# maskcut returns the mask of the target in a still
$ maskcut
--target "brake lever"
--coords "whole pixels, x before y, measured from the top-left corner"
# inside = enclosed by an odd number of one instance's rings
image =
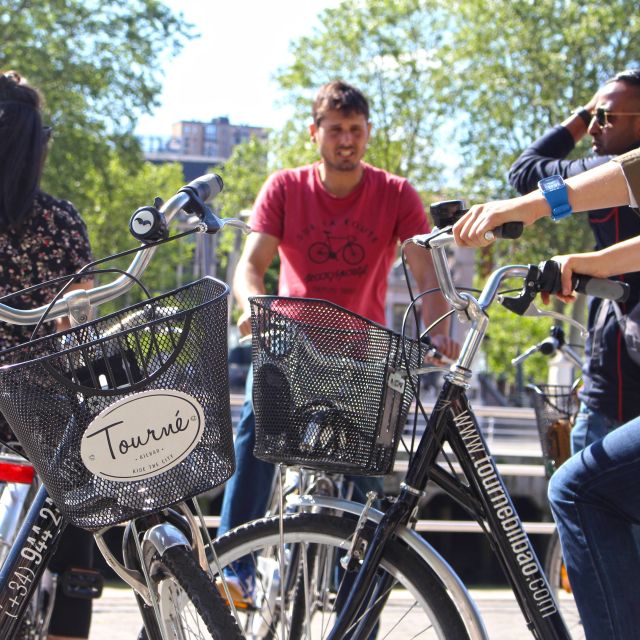
[[[528,358],[532,355],[540,350],[538,345],[534,345],[528,349],[522,354],[510,360],[512,365],[516,366]]]
[[[248,234],[252,232],[251,226],[242,220],[238,218],[222,218],[220,220],[222,228],[228,226],[238,229],[244,233],[244,234]]]
[[[536,306],[534,302],[531,302],[526,310],[521,315],[527,317],[549,317],[563,322],[567,322],[573,326],[579,331],[582,338],[586,338],[588,331],[583,325],[573,318],[551,310],[541,310]]]

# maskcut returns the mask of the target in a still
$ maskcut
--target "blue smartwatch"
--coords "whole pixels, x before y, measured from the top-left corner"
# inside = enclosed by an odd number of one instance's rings
[[[568,200],[567,188],[563,178],[559,175],[554,175],[542,179],[538,182],[538,186],[541,192],[551,207],[551,219],[557,222],[566,217],[572,214],[572,208]]]

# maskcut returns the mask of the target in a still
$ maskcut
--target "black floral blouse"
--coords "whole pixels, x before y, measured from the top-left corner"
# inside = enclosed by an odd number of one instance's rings
[[[0,296],[64,275],[75,272],[92,259],[86,226],[75,208],[68,201],[58,200],[40,191],[36,197],[33,213],[17,233],[9,231],[0,232]],[[38,307],[49,302],[65,282],[53,287],[41,288],[27,295],[15,296],[3,301],[7,305],[22,309]],[[0,321],[0,349],[5,349],[30,339],[34,327],[8,325]],[[52,329],[49,323],[48,332]]]

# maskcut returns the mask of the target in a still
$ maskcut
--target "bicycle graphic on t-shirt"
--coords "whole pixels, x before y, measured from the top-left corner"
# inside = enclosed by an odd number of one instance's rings
[[[331,236],[329,232],[325,231],[326,241],[321,241],[313,243],[310,247],[308,253],[309,259],[316,264],[321,264],[331,260],[338,260],[340,256],[348,265],[355,265],[360,263],[365,257],[365,251],[363,247],[355,241],[355,236]]]

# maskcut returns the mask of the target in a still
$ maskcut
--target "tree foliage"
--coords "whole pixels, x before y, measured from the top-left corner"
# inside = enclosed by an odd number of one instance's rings
[[[564,120],[572,110],[586,103],[604,81],[615,73],[640,61],[640,21],[634,1],[622,0],[604,3],[593,0],[578,2],[567,0],[455,0],[450,3],[449,37],[439,53],[443,65],[452,70],[449,91],[441,97],[451,104],[460,123],[456,138],[461,144],[467,183],[482,197],[508,192],[506,176],[510,164],[520,152],[549,127]],[[585,154],[588,148],[583,144],[578,153]]]
[[[270,173],[269,154],[270,143],[256,138],[250,140],[235,147],[231,157],[224,166],[216,169],[225,182],[225,188],[218,198],[217,203],[222,211],[221,215],[227,217],[244,217],[246,222],[259,190]],[[222,273],[226,274],[226,281],[231,282],[233,276],[234,262],[239,256],[243,240],[235,229],[222,233],[219,243],[218,257]],[[270,267],[265,279],[265,284],[268,292],[277,293],[277,278],[279,262],[275,261]]]
[[[99,258],[139,246],[138,242],[130,235],[128,226],[131,215],[139,207],[153,204],[155,196],[167,201],[185,182],[180,164],[156,165],[144,162],[134,169],[122,161],[118,153],[112,150],[108,162],[103,170],[89,169],[84,178],[84,190],[92,204],[90,209],[84,211],[83,216],[87,223],[94,258]],[[194,240],[183,239],[160,246],[141,279],[152,294],[165,291],[191,280],[194,249]],[[99,266],[125,269],[134,257],[128,256]],[[135,286],[124,303],[127,304],[143,298],[143,292]],[[118,276],[100,276],[103,283]],[[172,234],[177,231],[172,226]]]
[[[150,112],[157,103],[162,62],[178,51],[185,38],[193,33],[191,27],[159,0],[0,0],[0,69],[16,69],[43,92],[46,103],[45,117],[54,127],[54,141],[42,186],[53,193],[72,200],[83,210],[92,204],[84,188],[86,173],[91,167],[104,172],[111,161],[111,150],[116,149],[123,161],[134,167],[142,162],[139,147],[132,133],[136,120],[141,114]]]
[[[133,131],[137,118],[143,113],[150,112],[157,103],[163,62],[179,50],[186,37],[192,35],[192,28],[159,0],[0,0],[0,69],[15,69],[43,93],[45,101],[44,123],[53,124],[54,132],[41,187],[55,196],[71,200],[80,211],[87,224],[95,258],[137,245],[128,232],[129,216],[139,206],[152,203],[154,196],[170,197],[184,180],[179,165],[162,167],[145,164]],[[152,289],[175,286],[177,265],[189,264],[192,247],[187,243],[173,243],[160,250],[165,258],[153,262],[143,277]],[[141,294],[133,291],[131,300]],[[123,260],[119,266],[124,267],[129,263]]]
[[[368,0],[360,3],[345,2],[336,8],[326,10],[312,34],[291,44],[294,61],[289,67],[281,69],[278,76],[286,101],[296,106],[298,131],[302,140],[307,137],[306,126],[310,120],[311,104],[319,85],[339,77],[363,89],[370,101],[374,131],[367,155],[369,162],[395,173],[409,177],[417,184],[424,187],[437,185],[439,164],[434,153],[432,132],[443,122],[444,115],[437,106],[437,87],[433,84],[435,59],[434,54],[446,25],[438,0]]]

